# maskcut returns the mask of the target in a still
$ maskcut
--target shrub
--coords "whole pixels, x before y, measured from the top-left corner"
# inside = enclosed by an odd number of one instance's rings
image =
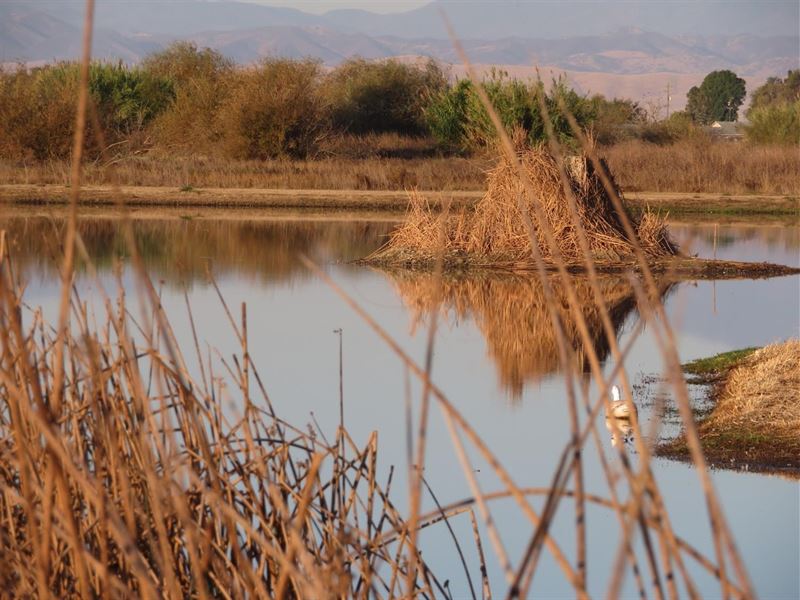
[[[175,84],[175,99],[153,124],[154,136],[159,146],[172,149],[177,148],[198,152],[212,153],[221,136],[217,123],[217,114],[227,98],[234,63],[216,51],[206,48],[199,51],[195,44],[188,42],[176,42],[165,50],[149,56],[143,63],[142,68],[151,74],[169,78]]]
[[[90,67],[90,88],[104,132],[117,138],[126,137],[140,131],[155,117],[166,109],[175,97],[174,86],[171,80],[140,69],[129,69],[120,63],[115,65],[105,64],[95,64]],[[77,69],[77,64],[71,68]]]
[[[324,99],[330,110],[332,125],[338,130],[353,133],[376,133],[393,132],[417,136],[424,131],[424,112],[429,99],[446,87],[446,78],[440,67],[430,59],[424,66],[405,64],[395,60],[372,62],[361,59],[352,59],[337,68],[326,78],[323,93]]]
[[[634,136],[636,128],[646,123],[646,112],[638,103],[631,100],[614,98],[609,100],[600,94],[596,94],[587,100],[592,116],[591,127],[597,142],[606,145],[615,143]]]
[[[761,86],[754,91],[751,99],[750,110],[776,105],[781,105],[791,103],[800,99],[800,69],[789,70],[785,79],[778,77],[771,77]]]
[[[68,64],[59,64],[27,71],[24,67],[2,74],[0,88],[0,153],[6,158],[43,160],[49,158],[64,158],[70,155],[74,125],[74,116],[78,85],[78,71]]]
[[[229,157],[260,159],[287,157],[302,158],[314,153],[321,136],[326,130],[325,115],[318,97],[321,70],[318,62],[309,60],[267,59],[255,68],[233,72],[230,77],[230,91],[217,116],[223,150]]]
[[[779,103],[751,109],[748,113],[750,125],[746,127],[746,134],[749,140],[757,143],[800,144],[800,99],[790,103]]]
[[[562,107],[575,116],[580,126],[586,127],[593,119],[593,111],[591,103],[567,86],[563,79],[554,80],[548,93],[541,82],[531,83],[509,78],[507,72],[494,70],[481,84],[506,130],[511,131],[521,130],[530,144],[546,142],[547,134],[537,95],[542,94],[554,132],[561,142],[572,145],[574,141],[573,133]],[[442,146],[458,148],[467,151],[490,146],[495,143],[497,133],[472,83],[463,79],[440,93],[433,99],[426,112],[429,130]]]
[[[60,63],[31,70],[20,68],[13,73],[2,73],[0,88],[0,153],[9,158],[66,158],[71,154],[76,104],[80,77],[78,65],[73,63]],[[111,144],[127,139],[144,130],[150,121],[167,107],[174,96],[173,88],[169,80],[152,76],[142,70],[130,69],[120,64],[116,65],[96,63],[91,66],[89,83],[91,95],[106,144]],[[94,129],[94,119],[88,119],[86,145],[90,156],[101,152]]]

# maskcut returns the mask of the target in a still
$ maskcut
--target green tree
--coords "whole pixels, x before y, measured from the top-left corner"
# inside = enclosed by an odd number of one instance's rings
[[[695,86],[690,89],[687,95],[687,111],[695,122],[702,124],[707,124],[716,121],[735,121],[746,94],[746,82],[730,70],[712,71],[707,75],[699,87]]]

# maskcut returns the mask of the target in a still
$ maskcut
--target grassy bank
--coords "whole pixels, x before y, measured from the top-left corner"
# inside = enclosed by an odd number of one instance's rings
[[[409,208],[409,193],[404,190],[272,189],[242,188],[190,188],[135,186],[90,185],[82,188],[81,195],[83,206],[113,206],[122,201],[130,207],[171,208],[216,208],[220,209],[271,208],[356,210],[361,211],[375,210],[401,212]],[[798,198],[789,196],[763,196],[638,192],[625,197],[625,205],[635,213],[649,208],[672,215],[691,215],[693,219],[704,218],[760,216],[794,220],[800,215]],[[65,205],[69,197],[69,187],[62,184],[33,185],[29,184],[0,184],[0,202],[8,206],[21,205]],[[481,191],[454,191],[426,194],[426,200],[434,207],[442,200],[451,200],[453,207],[473,208],[483,195]]]
[[[213,188],[304,189],[386,191],[412,188],[435,191],[485,191],[485,172],[496,164],[496,157],[484,154],[461,156],[436,154],[430,141],[386,134],[379,135],[352,136],[345,142],[331,147],[330,153],[314,160],[242,160],[145,154],[93,162],[85,166],[84,181],[89,186],[121,185],[185,189]],[[800,196],[800,157],[795,146],[758,146],[741,143],[718,143],[686,140],[669,145],[658,145],[639,141],[623,142],[600,150],[623,190],[630,194],[640,191],[689,194],[769,195]],[[64,160],[23,161],[0,160],[0,184],[65,185],[69,179],[69,162]]]
[[[694,382],[708,385],[713,409],[699,424],[700,438],[704,452],[710,463],[725,467],[763,471],[788,471],[800,478],[800,340],[796,339],[758,349],[750,348],[728,352],[686,364],[684,370],[695,377]],[[681,436],[661,446],[658,455],[685,460],[689,457],[685,438]]]
[[[603,149],[603,153],[623,189],[629,192],[638,190],[693,193],[712,192],[731,194],[784,194],[797,196],[800,192],[800,155],[796,146],[771,146],[732,142],[714,142],[702,138],[695,140],[684,140],[673,144],[659,145],[636,141],[623,142]]]

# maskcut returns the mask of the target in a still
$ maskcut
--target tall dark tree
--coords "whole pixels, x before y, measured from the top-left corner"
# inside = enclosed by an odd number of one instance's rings
[[[716,121],[735,121],[746,94],[746,82],[730,70],[712,71],[707,75],[699,87],[692,87],[687,94],[687,111],[696,123],[706,124]]]

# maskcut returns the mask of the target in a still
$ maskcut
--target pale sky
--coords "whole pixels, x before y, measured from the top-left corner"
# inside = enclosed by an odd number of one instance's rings
[[[367,10],[377,13],[386,13],[406,11],[428,4],[431,0],[375,0],[371,1],[361,0],[245,0],[247,1],[265,5],[290,7],[312,13],[322,13],[336,9],[351,8]]]

